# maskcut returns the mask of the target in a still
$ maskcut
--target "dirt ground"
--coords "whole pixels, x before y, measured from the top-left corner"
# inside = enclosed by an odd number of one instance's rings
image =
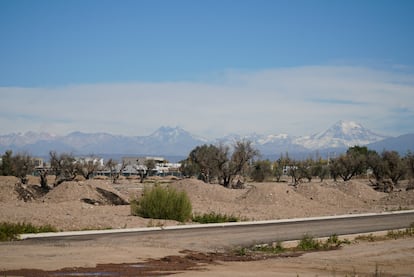
[[[406,209],[414,209],[414,190],[406,191],[404,184],[391,194],[374,191],[367,180],[354,180],[347,182],[335,182],[331,181],[303,183],[296,187],[292,186],[287,182],[279,183],[247,183],[245,189],[230,190],[218,185],[205,184],[195,179],[155,178],[142,185],[137,179],[123,179],[114,185],[108,180],[82,180],[64,183],[45,194],[39,190],[38,178],[31,178],[28,186],[17,185],[18,179],[11,177],[0,177],[0,222],[29,222],[36,225],[50,224],[61,230],[79,230],[92,229],[146,227],[164,225],[176,225],[176,221],[151,220],[130,215],[130,207],[125,203],[141,195],[145,186],[150,186],[156,183],[187,191],[193,206],[193,212],[199,214],[211,212],[233,215],[245,220],[262,220],[387,211]],[[231,261],[220,256],[209,256],[205,253],[181,252],[185,249],[168,249],[157,247],[120,246],[115,248],[107,246],[77,245],[76,250],[67,246],[50,247],[41,245],[28,246],[17,243],[0,243],[0,271],[28,268],[47,270],[60,270],[62,277],[67,273],[65,267],[87,267],[91,273],[97,272],[96,265],[110,267],[109,263],[115,263],[116,272],[123,272],[120,268],[134,269],[136,273],[124,273],[116,276],[150,276],[152,271],[145,271],[146,268],[161,268],[163,262],[171,266],[153,274],[158,276],[172,274],[179,276],[354,276],[372,276],[377,271],[383,274],[379,276],[414,276],[414,239],[399,239],[401,240],[354,244],[335,251],[308,253],[295,257],[280,257],[250,261]],[[44,271],[37,273],[33,270],[29,273],[19,272],[0,273],[6,276],[48,276]],[[43,263],[39,261],[39,254],[49,258]],[[52,251],[69,252],[62,256]],[[58,276],[56,272],[49,275]],[[121,265],[130,262],[129,266]],[[91,274],[82,276],[97,276]]]

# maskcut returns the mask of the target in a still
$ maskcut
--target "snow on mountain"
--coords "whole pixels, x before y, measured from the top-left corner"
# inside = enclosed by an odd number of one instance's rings
[[[252,134],[245,135],[231,134],[221,138],[216,139],[215,142],[220,143],[229,144],[233,144],[234,142],[242,140],[251,141],[253,145],[263,145],[271,143],[279,143],[281,142],[290,143],[292,139],[293,138],[286,134],[268,135],[262,135],[254,133]]]
[[[215,140],[212,144],[216,144],[220,143],[229,146],[233,146],[234,142],[242,140],[251,141],[253,146],[260,151],[260,153],[266,156],[273,155],[279,155],[286,152],[293,153],[304,153],[309,151],[302,146],[295,143],[294,142],[295,137],[292,137],[286,134],[280,134],[262,135],[254,133],[252,134],[242,136],[235,134],[229,135]]]
[[[59,152],[70,152],[78,155],[99,154],[108,154],[113,153],[125,155],[139,154],[185,156],[197,146],[204,144],[218,144],[233,145],[235,141],[247,140],[264,155],[278,155],[285,152],[306,154],[316,150],[324,150],[334,148],[340,148],[344,149],[356,145],[366,145],[381,141],[388,137],[376,134],[357,123],[350,121],[339,121],[325,131],[310,136],[294,137],[287,134],[276,134],[264,135],[255,133],[243,136],[234,134],[212,140],[208,140],[194,135],[179,127],[161,127],[148,136],[123,136],[104,133],[90,133],[74,132],[64,136],[58,136],[46,133],[29,132],[25,133],[17,133],[0,136],[0,152],[10,149],[14,151],[27,151],[34,155],[46,155],[52,150]]]
[[[288,141],[291,139],[288,134],[279,134],[277,135],[270,135],[264,136],[258,139],[257,142],[259,145],[263,145],[268,143],[272,143],[280,141]]]
[[[109,143],[115,139],[119,139],[123,138],[122,136],[118,136],[106,133],[90,133],[76,132],[72,132],[62,138],[62,142],[63,142],[77,149],[99,144],[104,144]]]
[[[193,135],[185,130],[179,127],[178,126],[174,128],[172,127],[162,126],[146,138],[149,139],[154,140],[154,139],[159,141],[172,143],[173,142],[178,142],[182,140],[186,140],[207,141],[206,139]]]
[[[23,146],[29,144],[35,143],[39,141],[50,141],[56,139],[58,136],[44,132],[39,132],[39,133],[31,131],[27,131],[29,132],[21,133],[13,133],[5,135],[1,135],[0,138],[0,145],[7,146],[15,145],[16,146]]]
[[[305,148],[313,150],[319,149],[334,148],[345,148],[357,145],[365,145],[385,139],[388,137],[374,133],[368,129],[357,123],[352,121],[343,121],[341,120],[336,123],[325,131],[310,136],[298,137],[294,142],[305,147]]]
[[[202,144],[207,143],[207,140],[193,135],[190,133],[179,127],[171,128],[173,127],[161,127],[149,136],[141,137],[136,137],[137,141],[139,144],[140,148],[137,149],[138,153],[144,153],[162,155],[181,155],[185,156],[195,147]]]

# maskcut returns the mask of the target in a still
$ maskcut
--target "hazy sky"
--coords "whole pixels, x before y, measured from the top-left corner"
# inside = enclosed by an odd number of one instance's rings
[[[253,0],[130,1],[80,0],[62,1],[0,0],[0,134],[33,130],[64,134],[74,131],[101,132],[129,135],[148,135],[160,126],[179,126],[195,134],[210,138],[232,133],[252,133],[305,135],[322,131],[340,119],[356,121],[379,133],[393,135],[414,132],[414,1],[365,1],[305,0],[301,1]]]

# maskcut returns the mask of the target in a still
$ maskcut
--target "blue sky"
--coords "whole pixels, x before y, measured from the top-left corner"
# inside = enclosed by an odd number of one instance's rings
[[[231,133],[287,133],[295,135],[304,135],[321,131],[341,119],[357,121],[379,133],[395,135],[414,131],[414,6],[414,1],[232,1],[228,0],[216,1],[90,1],[41,1],[0,0],[0,134],[33,130],[63,134],[77,130],[88,132],[106,132],[130,135],[147,135],[162,125],[179,126],[201,136],[212,137]]]

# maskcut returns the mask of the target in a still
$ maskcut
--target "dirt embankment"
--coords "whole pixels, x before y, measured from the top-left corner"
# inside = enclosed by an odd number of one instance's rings
[[[205,253],[184,253],[177,249],[170,249],[157,244],[149,237],[146,245],[134,245],[120,241],[101,244],[97,240],[92,244],[86,241],[26,245],[22,242],[5,243],[1,249],[2,269],[6,275],[33,276],[54,276],[61,273],[66,275],[87,272],[93,275],[109,272],[121,272],[126,276],[145,276],[165,274],[173,274],[183,276],[232,276],[236,275],[251,276],[354,276],[370,276],[378,272],[383,276],[413,276],[413,239],[355,244],[347,246],[340,250],[308,253],[298,257],[280,258],[246,262],[237,261],[229,262],[217,253],[213,257]],[[213,212],[237,216],[243,219],[256,220],[287,218],[384,211],[414,208],[414,191],[405,191],[404,186],[392,193],[387,194],[375,191],[366,180],[355,180],[348,182],[322,182],[303,183],[296,187],[292,186],[287,183],[247,183],[245,189],[230,190],[218,185],[206,184],[194,179],[177,180],[165,179],[152,180],[187,192],[192,202],[193,212],[198,214]],[[130,208],[127,202],[141,195],[145,186],[136,179],[124,179],[115,185],[106,180],[94,180],[66,182],[48,192],[41,191],[36,178],[31,178],[28,186],[17,185],[19,179],[12,177],[0,177],[0,221],[17,222],[29,222],[37,225],[50,224],[61,230],[143,227],[158,225],[172,225],[178,223],[173,221],[153,220],[130,215]]]
[[[187,191],[193,206],[193,213],[200,214],[212,212],[236,216],[244,220],[263,220],[370,212],[378,212],[393,210],[414,208],[414,190],[407,191],[403,188],[389,194],[375,191],[367,180],[355,180],[347,182],[335,182],[331,181],[303,183],[295,187],[285,183],[247,183],[244,189],[231,190],[216,184],[206,184],[198,180],[192,179],[174,180],[176,179],[159,179],[151,181]],[[39,190],[38,179],[31,178],[28,186],[17,185],[19,179],[12,177],[0,177],[0,204],[1,208],[0,221],[17,222],[28,222],[39,225],[50,224],[61,230],[76,230],[100,228],[118,228],[145,227],[155,225],[166,225],[177,224],[177,222],[146,219],[130,215],[130,209],[128,202],[132,199],[141,195],[145,186],[150,186],[154,183],[141,184],[137,179],[123,179],[117,184],[113,184],[108,180],[89,180],[66,182],[46,193]],[[22,189],[29,192],[30,196],[22,197],[21,193]]]

